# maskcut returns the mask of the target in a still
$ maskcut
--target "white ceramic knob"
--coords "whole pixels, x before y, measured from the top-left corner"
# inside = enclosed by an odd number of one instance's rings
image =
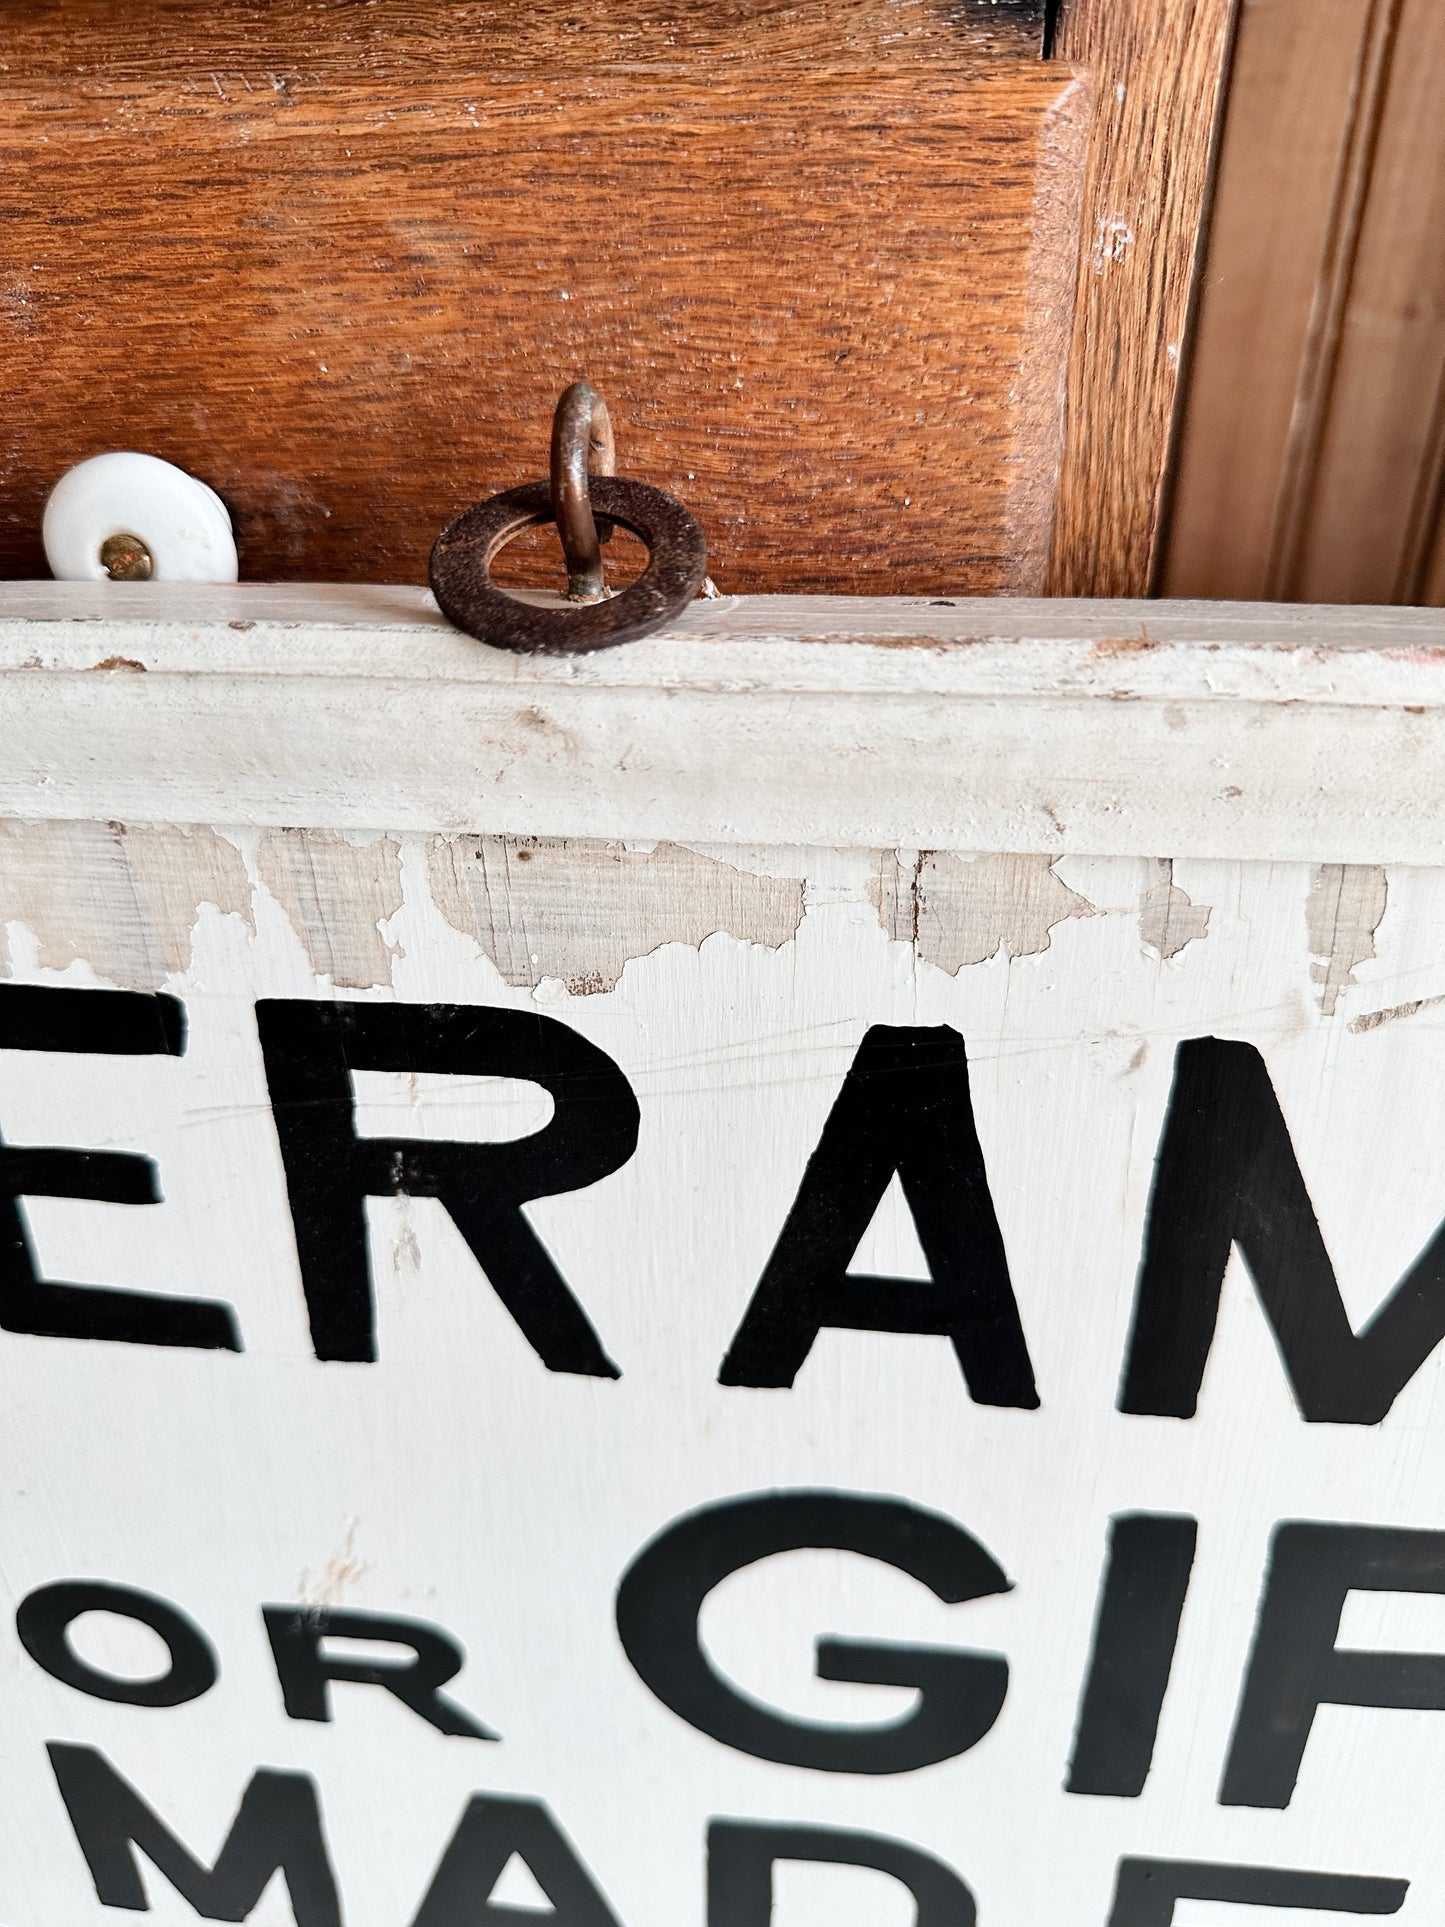
[[[92,457],[69,470],[54,487],[45,507],[42,530],[47,562],[58,580],[155,580],[225,582],[238,580],[237,553],[229,515],[219,496],[203,482],[164,460],[139,452],[117,451]]]

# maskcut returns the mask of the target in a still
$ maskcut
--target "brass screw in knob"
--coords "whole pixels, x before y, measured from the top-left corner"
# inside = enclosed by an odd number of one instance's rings
[[[99,558],[110,579],[117,581],[147,581],[153,576],[154,563],[151,551],[141,539],[129,533],[118,533],[109,537],[100,545]]]

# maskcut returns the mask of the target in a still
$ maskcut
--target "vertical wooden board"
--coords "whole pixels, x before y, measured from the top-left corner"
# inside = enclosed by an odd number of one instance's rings
[[[1439,8],[1397,0],[1245,5],[1178,463],[1164,582],[1168,593],[1284,597],[1328,601],[1428,601],[1445,460],[1445,366],[1439,181],[1445,176]]]
[[[1092,72],[1096,106],[1082,221],[1078,289],[1070,365],[1065,461],[1061,472],[1050,578],[1051,593],[1066,595],[1136,595],[1148,592],[1155,567],[1175,411],[1234,0],[1069,0],[1062,13],[1056,51]]]
[[[1310,488],[1310,510],[1289,592],[1306,602],[1415,601],[1422,599],[1429,546],[1440,509],[1440,477],[1445,464],[1445,12],[1431,0],[1403,0],[1395,31],[1394,53],[1375,140],[1368,186]]]
[[[1290,452],[1299,441],[1299,390],[1306,364],[1323,346],[1322,280],[1330,279],[1330,250],[1341,245],[1337,209],[1357,111],[1380,57],[1385,10],[1373,0],[1311,0],[1307,5],[1244,0],[1222,137],[1219,178],[1200,281],[1198,321],[1190,358],[1174,481],[1164,581],[1167,594],[1262,597],[1281,593],[1277,553],[1291,495],[1299,486]]]
[[[111,445],[138,445],[200,473],[233,506],[247,576],[421,581],[434,534],[466,502],[539,473],[555,395],[584,371],[610,397],[625,471],[675,490],[704,522],[720,586],[984,592],[1043,586],[1062,433],[1059,373],[1067,332],[1086,116],[1085,83],[1039,60],[972,67],[871,63],[719,69],[707,82],[584,69],[564,77],[408,80],[211,74],[206,85],[154,78],[26,92],[12,74],[4,139],[12,384],[26,398],[9,431],[0,564],[34,572],[43,494],[67,463]]]
[[[1419,600],[1423,605],[1435,607],[1445,606],[1445,490],[1442,490],[1436,512],[1434,536],[1426,555],[1423,590]]]

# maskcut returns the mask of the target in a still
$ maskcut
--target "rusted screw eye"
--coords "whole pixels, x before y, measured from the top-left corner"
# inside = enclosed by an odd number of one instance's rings
[[[693,599],[705,579],[707,558],[703,532],[686,507],[665,492],[616,475],[615,444],[606,402],[588,382],[578,381],[565,391],[554,414],[550,479],[496,495],[455,517],[436,540],[429,564],[431,587],[443,614],[461,630],[489,644],[526,653],[574,654],[604,648],[649,634],[676,618]],[[533,604],[507,594],[490,580],[491,564],[507,543],[523,529],[550,523],[557,525],[568,567],[567,609]],[[604,582],[600,547],[618,524],[643,541],[649,554],[644,572],[619,594],[609,595]]]
[[[109,578],[116,581],[145,581],[153,577],[154,561],[151,551],[141,539],[129,533],[117,533],[107,538],[100,547],[99,559]]]
[[[568,600],[580,603],[597,603],[606,597],[600,545],[611,538],[612,524],[595,520],[590,498],[590,477],[614,478],[616,471],[615,440],[606,401],[588,381],[577,381],[565,391],[555,410],[551,448],[551,500],[568,570]]]

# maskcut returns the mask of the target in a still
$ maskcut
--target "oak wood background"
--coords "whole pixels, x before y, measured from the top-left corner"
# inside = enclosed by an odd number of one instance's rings
[[[1084,200],[1077,302],[1070,364],[1066,456],[1061,478],[1049,588],[1055,595],[1141,595],[1151,586],[1159,547],[1175,416],[1236,0],[1072,0],[1063,12],[1055,50],[1094,77],[1095,120]]]
[[[147,0],[119,20],[108,0],[47,0],[11,21],[0,84],[0,327],[8,388],[0,573],[42,573],[38,518],[47,488],[68,464],[105,447],[138,446],[193,468],[228,499],[247,577],[421,581],[432,536],[460,505],[540,472],[552,399],[584,371],[610,394],[626,471],[679,492],[703,518],[720,588],[910,592],[1141,591],[1148,583],[1229,0],[1073,0],[1045,62],[1043,0],[639,0],[546,0],[524,12],[475,0],[446,5]]]

